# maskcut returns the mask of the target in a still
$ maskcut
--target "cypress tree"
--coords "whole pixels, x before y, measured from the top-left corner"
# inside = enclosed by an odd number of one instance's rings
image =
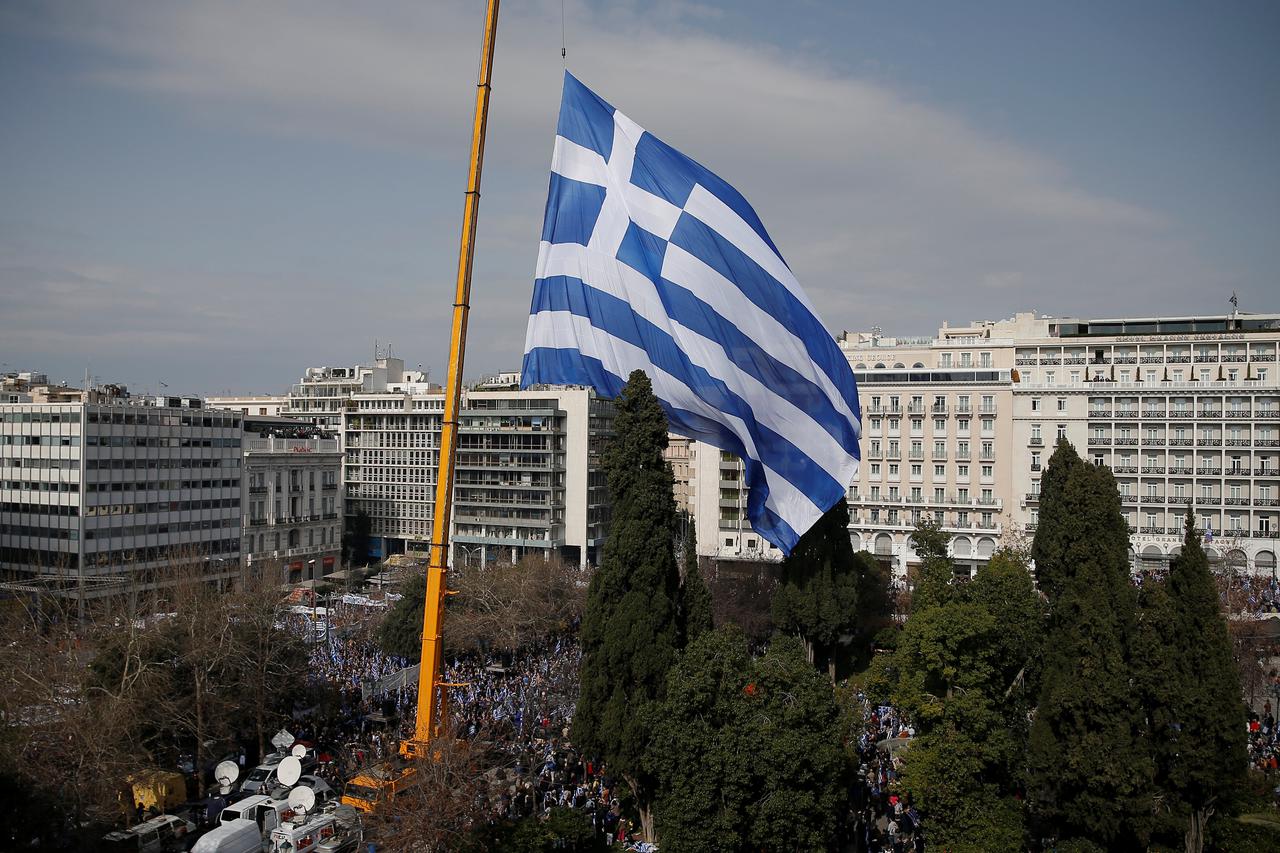
[[[1200,535],[1188,510],[1182,551],[1171,563],[1168,581],[1169,603],[1174,626],[1167,653],[1174,660],[1170,708],[1175,747],[1167,752],[1161,770],[1169,789],[1191,810],[1185,842],[1188,853],[1199,853],[1204,847],[1205,826],[1221,796],[1243,778],[1246,764],[1245,713],[1238,673],[1233,659],[1231,643]]]
[[[1135,594],[1129,582],[1127,531],[1113,477],[1107,469],[1084,464],[1060,445],[1054,459],[1068,467],[1056,497],[1041,511],[1042,527],[1054,536],[1040,548],[1056,592],[1045,647],[1045,665],[1038,705],[1028,744],[1028,798],[1045,831],[1063,841],[1112,849],[1141,849],[1150,827],[1152,760],[1144,735],[1144,714],[1129,658],[1135,623]]]
[[[856,625],[858,577],[857,566],[848,529],[849,516],[847,501],[843,497],[807,531],[781,565],[781,577],[772,604],[774,625],[780,631],[797,635],[803,643],[806,655],[812,664],[815,660],[818,646],[830,649],[840,636],[851,632]],[[829,663],[829,671],[834,681],[834,658]]]
[[[1068,475],[1075,468],[1084,464],[1071,444],[1060,439],[1042,475],[1039,496],[1039,517],[1031,552],[1038,587],[1053,603],[1060,592],[1064,577],[1071,572],[1069,551],[1073,544],[1087,544],[1086,535],[1071,512],[1063,511],[1061,504]]]
[[[670,535],[676,524],[672,473],[662,455],[667,445],[668,422],[646,374],[634,371],[616,402],[615,436],[604,451],[603,468],[612,503],[611,524],[600,567],[589,584],[588,600],[581,631],[583,658],[580,673],[580,694],[573,722],[573,741],[585,753],[603,758],[608,770],[626,781],[636,798],[647,838],[652,838],[652,780],[641,765],[649,734],[647,723],[653,707],[664,695],[667,673],[676,656],[678,639],[679,572]]]
[[[712,598],[700,571],[696,543],[696,531],[691,519],[687,519],[682,550],[684,569],[680,592],[681,613],[683,626],[683,638],[682,647],[690,645],[699,637],[713,628]]]

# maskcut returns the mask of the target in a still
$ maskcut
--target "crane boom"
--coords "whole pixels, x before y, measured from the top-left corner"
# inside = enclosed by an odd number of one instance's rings
[[[440,681],[443,657],[442,632],[446,566],[448,562],[455,461],[475,239],[499,0],[488,1],[476,99],[469,173],[460,246],[456,291],[453,310],[447,375],[424,612],[416,726],[413,738],[402,742],[400,752],[406,758],[426,758],[431,739],[440,733],[447,716],[446,695],[436,696]]]

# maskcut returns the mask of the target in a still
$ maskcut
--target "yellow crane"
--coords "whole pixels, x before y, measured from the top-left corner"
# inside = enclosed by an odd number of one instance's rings
[[[413,737],[401,742],[400,755],[407,760],[430,758],[430,741],[441,733],[447,716],[446,695],[440,688],[450,686],[441,681],[443,655],[442,630],[446,567],[448,562],[455,461],[476,229],[499,0],[488,0],[475,107],[472,143],[452,319],[448,365],[424,611],[416,725]],[[342,802],[367,810],[413,783],[415,771],[411,763],[397,768],[374,768],[351,779]]]

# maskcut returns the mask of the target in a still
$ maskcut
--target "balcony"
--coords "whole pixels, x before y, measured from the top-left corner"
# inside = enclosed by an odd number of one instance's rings
[[[1211,363],[1219,361],[1217,354],[1205,354],[1201,353],[1196,355],[1194,358],[1195,363]]]
[[[1029,522],[1024,524],[1024,531],[1028,533],[1034,533],[1038,527],[1036,523]]]
[[[1068,356],[1063,359],[1063,363],[1067,365],[1077,365],[1086,363],[1086,359],[1082,356]]]
[[[1163,419],[1166,415],[1165,409],[1150,409],[1143,410],[1142,415],[1145,418],[1158,418]]]
[[[263,485],[250,485],[248,489],[249,494],[265,494],[267,491],[267,486]]]
[[[972,457],[971,452],[967,450],[958,450],[955,457],[957,462],[964,462],[971,461]]]
[[[1114,440],[1114,444],[1120,446],[1135,446],[1139,443],[1137,437],[1119,437]]]
[[[1170,438],[1167,443],[1171,446],[1181,446],[1185,447],[1193,445],[1193,439],[1187,438]]]
[[[1228,506],[1248,506],[1251,502],[1251,498],[1239,497],[1228,497],[1224,499],[1224,504]]]
[[[1157,526],[1144,526],[1140,528],[1140,533],[1146,535],[1164,535],[1164,528]]]
[[[1089,412],[1089,418],[1110,418],[1112,415],[1111,410],[1107,409],[1094,409]]]
[[[924,458],[924,454],[922,450],[913,450],[915,449],[909,451],[908,456],[908,460],[921,460]]]
[[[944,403],[940,404],[936,403],[931,406],[930,411],[936,415],[944,415],[948,413],[948,406]]]
[[[1221,356],[1221,361],[1226,362],[1237,363],[1246,362],[1246,355],[1243,353],[1226,353]]]
[[[1207,466],[1198,466],[1195,473],[1200,476],[1217,476],[1221,475],[1222,471],[1221,467]]]
[[[1196,417],[1203,419],[1216,419],[1222,417],[1222,409],[1200,409]]]
[[[1168,502],[1171,504],[1180,505],[1188,505],[1192,503],[1192,499],[1190,497],[1182,496],[1175,496],[1170,498]]]
[[[1253,498],[1253,506],[1270,507],[1280,506],[1280,499],[1270,498]]]
[[[1062,362],[1061,358],[1051,357],[1043,357],[1039,359],[1039,364],[1044,365],[1060,365]]]
[[[1138,470],[1137,466],[1132,466],[1118,465],[1111,468],[1114,474],[1137,474]]]
[[[908,414],[923,414],[925,411],[925,404],[913,402],[906,407]]]
[[[1251,445],[1252,441],[1248,439],[1236,438],[1226,439],[1226,446],[1231,447],[1246,447]]]
[[[1222,504],[1222,498],[1217,496],[1203,496],[1196,499],[1195,503],[1199,505],[1212,505],[1216,506]]]
[[[1274,469],[1267,467],[1254,468],[1254,474],[1257,476],[1275,476],[1278,472]]]
[[[1163,495],[1144,495],[1141,499],[1141,503],[1148,504],[1160,504],[1165,503],[1165,499]]]
[[[1165,474],[1165,468],[1161,466],[1142,466],[1142,474]]]
[[[1111,439],[1107,436],[1090,436],[1088,439],[1088,446],[1107,446],[1111,444]],[[1039,443],[1037,439],[1031,443]]]
[[[1170,363],[1190,363],[1192,359],[1190,355],[1184,354],[1169,354],[1166,360]]]
[[[1276,532],[1268,529],[1260,529],[1252,532],[1253,538],[1265,539],[1276,538]]]
[[[1196,442],[1199,446],[1222,446],[1222,438],[1213,438],[1202,437],[1196,440]]]
[[[1164,361],[1164,358],[1160,355],[1144,355],[1140,357],[1140,362],[1144,364],[1149,364],[1160,363]]]
[[[978,407],[978,412],[982,414],[993,414],[997,412],[997,406],[994,404],[983,404]]]
[[[1273,353],[1255,353],[1251,353],[1250,360],[1256,362],[1272,362],[1276,361],[1276,355]]]
[[[1043,441],[1042,437],[1038,436],[1032,436],[1029,440],[1029,444],[1033,446],[1043,446]],[[1091,439],[1091,443],[1093,443]]]
[[[1249,409],[1230,409],[1225,412],[1225,417],[1228,418],[1240,419],[1252,417],[1252,411]]]
[[[1183,466],[1171,466],[1168,470],[1168,474],[1179,475],[1177,474],[1188,475],[1193,474],[1193,470],[1191,467]]]
[[[1137,356],[1131,355],[1119,355],[1114,358],[1114,364],[1136,364],[1138,360]]]
[[[1258,439],[1253,442],[1255,447],[1268,447],[1266,448],[1280,447],[1280,439]]]
[[[1112,360],[1108,357],[1095,357],[1092,359],[1090,359],[1088,363],[1092,365],[1110,365]]]
[[[264,518],[249,518],[246,522],[246,526],[251,527],[260,527],[265,526],[269,523],[267,518],[263,517]]]
[[[1039,499],[1040,495],[1037,491],[1032,493],[1026,493],[1024,497],[1024,503],[1037,503]]]
[[[1145,446],[1165,446],[1165,438],[1161,436],[1147,436],[1142,439],[1142,444]]]
[[[1184,420],[1194,418],[1194,412],[1186,410],[1176,410],[1169,413],[1168,417],[1172,419],[1180,419]]]
[[[979,454],[979,461],[986,462],[991,462],[995,461],[995,455],[993,451],[984,451]]]

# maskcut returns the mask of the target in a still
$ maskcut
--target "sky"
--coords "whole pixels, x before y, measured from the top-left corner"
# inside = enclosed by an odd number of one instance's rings
[[[508,0],[500,16],[479,220],[466,376],[519,368],[563,74],[562,23],[569,71],[645,128],[719,174],[749,199],[831,331],[880,327],[889,335],[931,335],[942,323],[1004,318],[1018,311],[1086,317],[1224,312],[1234,291],[1243,310],[1280,312],[1280,50],[1280,4],[1272,2],[912,2],[587,2]],[[308,0],[200,2],[9,0],[0,6],[0,370],[36,370],[77,385],[85,373],[141,391],[200,394],[285,392],[308,366],[369,363],[377,343],[443,379],[484,9],[482,0]]]

